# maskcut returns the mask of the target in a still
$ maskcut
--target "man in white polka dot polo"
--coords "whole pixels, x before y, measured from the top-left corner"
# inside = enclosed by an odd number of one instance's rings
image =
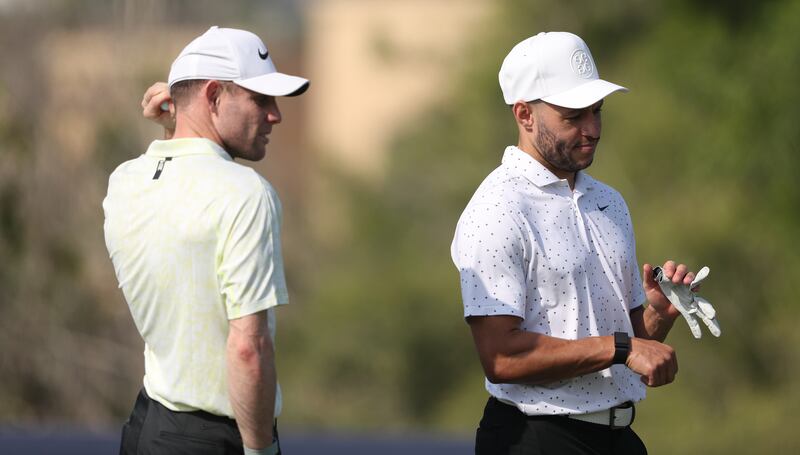
[[[459,220],[452,246],[452,257],[460,273],[464,309],[486,377],[486,389],[491,395],[476,435],[476,454],[644,454],[647,449],[630,427],[634,414],[633,403],[645,398],[645,386],[656,387],[672,382],[678,369],[674,349],[662,343],[679,314],[652,278],[652,266],[644,264],[642,284],[635,254],[634,234],[628,209],[620,193],[583,172],[592,162],[601,131],[600,109],[607,94],[628,89],[600,79],[590,51],[581,38],[566,32],[541,33],[517,44],[506,57],[499,72],[500,88],[519,129],[518,146],[507,146],[501,164],[480,185]],[[695,276],[683,265],[668,260],[662,267],[674,283],[690,284]]]

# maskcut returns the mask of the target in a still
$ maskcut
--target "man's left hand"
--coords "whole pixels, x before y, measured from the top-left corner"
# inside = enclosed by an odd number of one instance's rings
[[[653,276],[653,267],[649,264],[644,264],[643,268],[644,288],[646,297],[650,307],[654,310],[662,317],[674,320],[680,315],[679,310],[673,306],[656,281]],[[667,260],[662,267],[664,275],[677,285],[684,285],[689,286],[693,281],[695,277],[694,273],[689,271],[685,264],[676,264],[675,261]]]
[[[674,316],[676,311],[685,317],[694,337],[699,339],[702,335],[698,318],[707,326],[712,335],[718,337],[722,334],[716,316],[716,312],[712,305],[705,299],[696,294],[701,282],[709,275],[708,267],[702,268],[698,273],[697,277],[691,272],[686,273],[686,268],[683,264],[676,266],[673,261],[669,261],[661,268],[651,269],[647,263],[644,268],[645,274],[645,291],[653,311],[657,313],[661,318]]]

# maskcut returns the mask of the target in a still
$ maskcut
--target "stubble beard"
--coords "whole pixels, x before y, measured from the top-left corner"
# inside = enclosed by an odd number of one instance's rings
[[[254,144],[234,144],[229,142],[223,143],[223,148],[228,152],[231,157],[235,159],[240,159],[253,162],[257,162],[265,158],[266,154],[266,145],[262,146]]]
[[[569,151],[574,147],[565,141],[557,139],[554,133],[546,128],[542,121],[537,121],[537,133],[535,137],[535,146],[545,161],[546,161],[555,169],[566,172],[576,172],[584,169],[590,166],[593,160],[593,156],[587,161],[583,163],[578,162],[572,158]]]

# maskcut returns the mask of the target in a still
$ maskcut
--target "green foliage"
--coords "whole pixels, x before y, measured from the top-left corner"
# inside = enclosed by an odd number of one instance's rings
[[[498,164],[504,146],[516,142],[516,130],[497,86],[496,73],[504,54],[518,41],[538,31],[564,29],[581,34],[590,44],[603,76],[633,89],[628,95],[613,95],[605,106],[604,140],[590,173],[620,189],[632,208],[641,262],[659,263],[673,257],[698,268],[708,264],[712,271],[703,294],[718,308],[724,335],[695,341],[680,320],[669,340],[678,348],[682,371],[675,385],[652,391],[636,425],[654,453],[789,453],[800,448],[800,436],[783,433],[774,439],[776,425],[790,420],[800,396],[795,386],[800,350],[792,324],[798,315],[792,287],[800,271],[800,254],[793,241],[799,230],[800,189],[793,181],[799,162],[800,89],[794,75],[800,64],[797,31],[800,27],[800,3],[791,1],[751,2],[721,6],[714,2],[585,1],[564,3],[509,0],[495,27],[477,40],[474,65],[457,81],[453,99],[435,108],[397,139],[385,183],[377,188],[339,180],[345,200],[349,200],[354,239],[322,259],[301,320],[282,328],[282,379],[287,385],[287,418],[321,425],[441,428],[471,433],[485,399],[477,360],[461,310],[457,273],[449,259],[449,246],[457,218],[478,183]]]

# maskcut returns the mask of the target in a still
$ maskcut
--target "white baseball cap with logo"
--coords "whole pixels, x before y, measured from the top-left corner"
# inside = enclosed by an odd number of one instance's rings
[[[168,79],[170,89],[177,81],[203,79],[231,81],[240,86],[259,93],[272,96],[295,96],[304,93],[310,84],[307,79],[278,72],[266,46],[258,36],[248,31],[212,26],[209,30],[189,43],[182,51],[173,63]]]
[[[542,32],[519,43],[511,50],[502,63],[499,75],[499,81],[506,104],[512,105],[519,100],[525,102],[539,100],[562,107],[577,109],[588,107],[616,91],[628,91],[627,88],[600,79],[596,66],[586,43],[579,36],[566,32]]]

